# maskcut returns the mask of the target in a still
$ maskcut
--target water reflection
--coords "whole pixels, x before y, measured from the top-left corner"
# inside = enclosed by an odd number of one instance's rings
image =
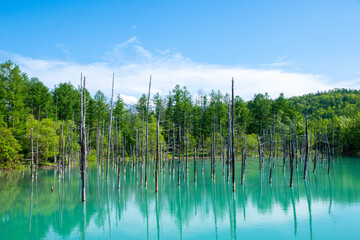
[[[204,173],[199,167],[196,182],[193,174],[189,174],[184,178],[180,178],[180,188],[178,184],[178,179],[167,169],[160,171],[159,182],[159,192],[155,195],[153,177],[153,166],[150,165],[148,183],[146,188],[140,185],[139,166],[127,166],[126,174],[121,173],[120,189],[117,189],[117,171],[111,171],[108,182],[102,171],[95,168],[89,169],[87,183],[87,203],[81,203],[80,175],[76,169],[66,170],[60,180],[52,170],[39,171],[38,179],[31,180],[27,171],[24,176],[14,173],[10,174],[9,179],[0,176],[0,205],[0,232],[8,232],[4,239],[25,238],[37,239],[44,238],[55,238],[76,239],[97,238],[116,239],[120,238],[155,239],[174,239],[205,238],[216,239],[261,238],[278,232],[279,239],[289,239],[318,238],[325,234],[320,229],[337,219],[336,224],[342,224],[335,229],[346,229],[355,234],[357,229],[351,229],[347,222],[342,222],[343,217],[339,207],[351,208],[354,215],[360,211],[359,161],[346,159],[335,164],[330,177],[327,173],[326,165],[318,164],[316,174],[310,174],[307,180],[302,179],[301,163],[298,169],[294,169],[294,188],[289,188],[289,179],[279,166],[273,169],[272,184],[268,183],[270,170],[267,165],[259,172],[256,160],[247,162],[245,184],[238,184],[237,191],[233,192],[226,176],[222,174],[222,169],[218,168],[215,180],[210,179],[210,166],[205,160]],[[193,172],[193,164],[189,161],[189,172]],[[28,231],[17,231],[17,229],[28,229]],[[322,213],[326,208],[326,214]],[[350,220],[352,216],[346,216]],[[236,170],[240,169],[240,164]],[[51,191],[51,186],[55,191]]]

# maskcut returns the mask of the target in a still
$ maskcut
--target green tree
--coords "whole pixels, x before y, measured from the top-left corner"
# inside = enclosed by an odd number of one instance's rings
[[[15,161],[19,159],[20,155],[19,156],[20,146],[18,142],[13,136],[10,130],[10,129],[7,128],[5,123],[0,119],[0,165],[5,164],[7,168],[8,167],[11,167]]]
[[[262,129],[266,127],[266,125],[270,123],[271,115],[271,99],[270,101],[269,96],[266,92],[264,96],[264,94],[255,94],[253,99],[249,101],[247,105],[249,109],[251,114],[250,113],[251,119],[249,125],[249,132],[252,133],[260,133]]]
[[[54,121],[51,119],[45,119],[45,118],[40,121],[39,126],[39,151],[40,159],[45,160],[54,156],[54,145],[55,143],[58,147],[59,139],[58,135],[56,135],[54,127]],[[34,115],[29,115],[27,119],[25,124],[27,129],[26,134],[27,138],[25,138],[22,144],[26,153],[30,156],[31,152],[30,140],[30,136],[31,128],[33,128],[34,148],[35,150],[36,146],[36,142],[37,134],[38,121],[32,116]],[[60,122],[57,127],[59,129]]]
[[[56,105],[57,102],[57,112],[58,116],[57,116],[59,120],[68,120],[73,119],[75,112],[80,112],[80,95],[79,93],[74,87],[71,83],[60,83],[59,85],[55,87],[52,93],[53,95],[53,101]]]
[[[47,117],[49,109],[53,107],[52,102],[52,97],[50,92],[48,88],[37,78],[31,78],[27,85],[26,91],[25,106],[26,108],[31,109],[31,114],[35,115],[39,114],[38,113],[40,107],[40,113],[41,117]]]
[[[109,111],[109,106],[107,102],[107,99],[103,92],[99,90],[100,91],[97,91],[94,97],[94,104],[96,116],[97,121],[101,123],[107,116]]]
[[[20,68],[16,65],[15,65],[10,61],[0,64],[0,87],[1,91],[0,100],[0,114],[4,117],[8,127],[14,127],[16,123],[20,121],[20,117],[23,116],[24,106],[24,97],[25,99],[24,88],[29,80],[26,75],[21,73]]]

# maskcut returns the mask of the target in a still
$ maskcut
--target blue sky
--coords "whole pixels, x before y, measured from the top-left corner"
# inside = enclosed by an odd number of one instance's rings
[[[221,1],[210,0],[204,1],[123,1],[107,0],[97,1],[91,0],[63,1],[17,0],[7,1],[1,0],[0,7],[1,36],[0,41],[0,61],[10,59],[16,63],[31,76],[38,76],[50,89],[59,82],[70,81],[76,86],[81,71],[88,76],[90,90],[100,89],[108,94],[111,83],[111,73],[115,72],[117,78],[116,87],[117,92],[129,97],[128,101],[146,91],[148,76],[153,74],[154,90],[165,94],[177,84],[186,85],[194,95],[201,89],[208,93],[211,89],[219,89],[225,92],[230,88],[231,77],[235,77],[238,94],[249,100],[256,92],[269,92],[271,97],[276,97],[282,92],[289,96],[338,87],[360,88],[360,1],[356,0],[287,0],[259,1],[255,0]]]

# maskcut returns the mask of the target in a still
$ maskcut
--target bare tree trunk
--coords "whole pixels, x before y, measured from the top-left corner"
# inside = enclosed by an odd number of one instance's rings
[[[30,134],[31,142],[31,179],[35,178],[34,177],[33,170],[34,172],[34,164],[33,159],[34,161],[34,157],[33,154],[34,156],[33,149],[33,128],[31,128],[31,136]]]
[[[196,164],[196,147],[194,147],[194,180],[196,183],[197,179]]]
[[[241,181],[241,185],[243,185],[245,178],[245,174],[246,160],[247,156],[246,147],[246,142],[245,129],[243,135],[243,141],[242,158],[242,164]]]
[[[188,135],[187,133],[186,140],[186,176],[188,176]]]
[[[58,101],[58,97],[56,97],[56,111],[55,116],[54,131],[54,132],[56,136],[56,132],[57,118],[57,113]],[[56,142],[54,138],[54,163],[56,167],[57,160],[56,151],[57,151],[56,146]]]
[[[215,159],[216,155],[215,148],[215,131],[216,133],[215,128],[215,115],[214,113],[213,120],[213,135],[212,150],[212,178],[215,179]]]
[[[332,120],[332,157],[334,160],[334,153],[335,155],[334,151],[335,147],[334,143],[335,143],[334,131],[334,127],[333,118]]]
[[[102,128],[101,139],[101,147],[99,152],[100,152],[101,169],[102,174],[104,170],[104,161],[103,157],[104,155],[103,150],[104,152],[104,142],[105,126],[105,121],[103,120]]]
[[[298,169],[298,149],[297,134],[297,127],[296,114],[295,117],[295,127],[294,131],[295,135],[295,157],[296,169]]]
[[[65,140],[63,134],[64,130],[62,130],[62,135],[61,137],[62,141],[61,145],[62,149],[61,152],[62,150],[62,172],[64,176],[65,172],[65,167],[66,163],[65,160],[66,154],[65,149],[64,142],[66,142],[66,138]]]
[[[155,191],[157,194],[158,190],[158,180],[159,164],[159,118],[157,121],[157,136],[156,153],[156,164],[155,181]]]
[[[82,189],[82,201],[85,202],[86,200],[86,169],[87,165],[86,156],[87,155],[86,148],[86,128],[85,124],[86,116],[86,99],[85,95],[86,83],[85,77],[82,79],[81,77],[81,145],[80,166],[81,173]]]
[[[72,167],[73,157],[73,126],[71,125],[70,140],[70,155],[69,164],[70,162],[69,166]]]
[[[120,189],[120,183],[121,167],[121,156],[119,151],[118,162],[118,177],[117,188]],[[121,136],[119,140],[120,144],[121,144]],[[121,145],[120,147],[121,150]]]
[[[231,150],[231,105],[229,100],[228,109],[228,136],[227,153],[227,182],[229,181],[230,169]]]
[[[180,173],[181,157],[181,133],[180,118],[179,119],[179,141],[178,156],[178,186],[180,186]]]
[[[123,168],[122,166],[123,170],[123,175],[125,175],[126,171],[126,140],[124,137],[123,152]]]
[[[328,174],[332,173],[331,172],[331,164],[330,149],[330,145],[328,140],[327,135],[325,135],[326,137],[327,151],[328,167]]]
[[[317,172],[316,171],[317,157],[317,135],[315,129],[314,130],[315,141],[315,145],[314,150],[315,148],[314,158],[313,173]]]
[[[96,145],[97,161],[97,167],[99,170],[100,164],[100,138],[99,121],[97,121],[96,137]]]
[[[173,140],[172,155],[172,168],[171,172],[173,176],[174,175],[175,161],[174,156],[175,158],[175,125],[173,122]]]
[[[135,152],[136,156],[135,154],[136,158],[135,162],[136,160],[136,165],[138,165],[138,152],[139,148],[138,143],[138,138],[139,140],[138,136],[139,132],[138,134],[138,129],[136,129],[136,143]]]
[[[59,152],[58,167],[58,177],[60,180],[61,176],[62,170],[61,164],[62,154],[62,129],[63,131],[62,127],[62,124],[60,124],[59,139]]]
[[[258,150],[259,158],[259,170],[261,170],[263,166],[262,155],[261,146],[261,142],[259,138],[259,136],[257,133]]]
[[[70,166],[70,136],[68,136],[68,138],[67,145],[65,145],[66,147],[66,153],[67,163],[67,167],[69,170]]]
[[[282,143],[283,157],[283,172],[285,172],[286,166],[286,141],[285,130],[285,126],[283,129]]]
[[[151,77],[150,75],[149,87],[147,103],[146,116],[146,121],[145,138],[145,187],[147,187],[147,177],[148,159],[148,132],[149,110],[150,93],[151,87]]]
[[[108,137],[107,154],[107,165],[106,178],[108,182],[109,176],[109,164],[110,152],[111,136],[112,120],[113,106],[113,101],[114,83],[114,74],[113,72],[112,87],[112,93],[110,109],[110,117],[109,126]]]
[[[293,185],[293,177],[294,161],[294,141],[292,139],[291,128],[291,124],[290,126],[290,186],[292,189]]]
[[[270,168],[269,181],[270,185],[272,182],[272,173],[274,166],[275,168],[275,164],[274,162]]]
[[[309,144],[308,127],[308,119],[306,114],[305,119],[306,117],[306,123],[305,128],[306,126],[305,132],[305,136],[306,140],[305,145],[305,155],[304,172],[304,177],[302,178],[306,179],[307,173],[308,164],[309,160]]]
[[[242,185],[244,184],[245,176],[245,174],[246,160],[247,154],[245,148],[243,148],[242,153],[242,164],[241,179],[241,185]]]
[[[144,127],[142,128],[141,141],[141,159],[140,174],[140,184],[143,185],[143,171],[144,159],[143,144],[143,139],[144,141],[143,137],[144,135],[143,131]],[[143,124],[144,126],[144,123]]]
[[[232,167],[232,179],[233,187],[233,191],[234,193],[236,189],[235,182],[235,163],[234,146],[234,106],[235,108],[234,99],[234,78],[232,78],[232,113],[231,112],[232,118],[232,129],[231,133],[232,133],[231,149]]]
[[[36,159],[36,171],[35,176],[37,179],[38,174],[38,170],[39,154],[39,131],[40,115],[40,105],[39,107],[38,117],[37,128],[37,139],[36,154],[37,154]]]

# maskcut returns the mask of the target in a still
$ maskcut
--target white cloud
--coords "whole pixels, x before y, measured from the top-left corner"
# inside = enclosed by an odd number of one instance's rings
[[[263,64],[259,65],[262,67],[279,68],[284,67],[291,66],[295,64],[295,61],[291,60],[288,59],[288,56],[279,56],[276,60],[275,62],[268,64]]]
[[[354,80],[344,81],[340,81],[340,82],[333,84],[336,86],[334,87],[341,88],[353,88],[355,87],[353,86],[358,86],[354,88],[358,88],[359,88],[360,84],[360,79],[352,79]]]
[[[64,53],[64,54],[69,55],[72,53],[62,44],[58,43],[54,43],[54,45]]]
[[[149,77],[152,74],[152,95],[157,92],[166,94],[174,88],[176,84],[184,86],[194,95],[201,89],[208,94],[212,89],[224,92],[230,92],[232,76],[235,80],[235,93],[246,100],[250,100],[255,94],[268,92],[271,98],[277,98],[282,91],[287,97],[339,87],[360,88],[360,81],[356,80],[334,84],[324,76],[316,74],[286,71],[282,69],[254,68],[248,68],[240,66],[228,66],[199,63],[183,57],[180,53],[166,50],[166,54],[155,54],[143,48],[134,36],[125,42],[115,46],[112,51],[108,52],[102,61],[88,64],[83,64],[67,61],[35,59],[18,55],[12,54],[11,59],[25,72],[30,76],[36,76],[50,88],[62,82],[71,82],[74,86],[78,86],[81,72],[86,76],[88,89],[92,95],[98,90],[102,91],[109,97],[111,93],[111,87],[112,73],[115,72],[115,97],[119,92],[126,103],[134,103],[142,93],[147,93]],[[0,59],[4,52],[0,52]],[[284,61],[286,57],[278,61]]]
[[[126,41],[122,43],[115,45],[115,48],[123,48],[127,46],[132,43],[137,42],[136,36],[134,36],[132,37]]]

